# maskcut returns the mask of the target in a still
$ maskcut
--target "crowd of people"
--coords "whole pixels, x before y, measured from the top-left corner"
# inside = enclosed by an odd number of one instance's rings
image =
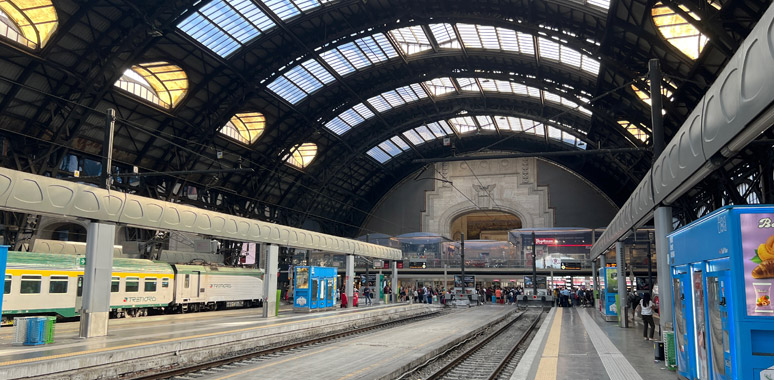
[[[593,307],[593,291],[589,289],[570,287],[558,287],[553,290],[553,293],[556,305],[562,307]]]

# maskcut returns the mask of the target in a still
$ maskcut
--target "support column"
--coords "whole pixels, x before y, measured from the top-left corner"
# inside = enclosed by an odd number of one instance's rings
[[[598,290],[597,265],[597,260],[592,260],[592,270],[593,292],[594,296],[592,298],[594,309],[597,305],[596,296],[598,294]]]
[[[87,226],[86,260],[83,281],[82,305],[80,311],[80,322],[79,337],[84,338],[106,336],[108,332],[108,323],[110,307],[110,295],[113,259],[113,249],[115,242],[115,225],[106,223],[92,222]]]
[[[392,260],[391,264],[392,274],[392,286],[391,284],[392,292],[392,299],[394,303],[397,303],[399,299],[398,278],[397,262],[396,260]]]
[[[277,316],[277,303],[276,296],[278,276],[278,262],[279,246],[272,244],[266,246],[265,262],[264,287],[263,316],[264,318],[275,317]]]
[[[671,289],[671,281],[669,261],[669,245],[667,239],[667,235],[673,231],[672,216],[672,211],[671,207],[657,207],[654,214],[657,263],[657,281],[659,285],[659,307],[660,327],[661,331],[673,331],[673,307]]]
[[[626,294],[626,279],[624,253],[624,244],[620,241],[616,241],[616,261],[618,284],[618,292],[619,306],[618,313],[619,327],[628,327],[627,310],[626,303],[627,299]]]
[[[346,266],[345,289],[345,293],[347,297],[347,307],[353,307],[353,302],[354,278],[355,275],[354,270],[354,254],[350,254],[346,256]]]

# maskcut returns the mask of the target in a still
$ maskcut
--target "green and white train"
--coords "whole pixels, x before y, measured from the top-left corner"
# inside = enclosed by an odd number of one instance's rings
[[[191,312],[239,307],[254,307],[262,305],[263,293],[263,270],[257,269],[224,267],[212,265],[172,264],[141,259],[114,258],[110,297],[111,317],[117,318],[130,316],[135,317],[168,312]],[[77,318],[81,303],[85,256],[79,255],[21,252],[9,252],[8,257],[2,311],[2,323],[8,323],[14,316],[37,315],[55,315],[64,318]]]

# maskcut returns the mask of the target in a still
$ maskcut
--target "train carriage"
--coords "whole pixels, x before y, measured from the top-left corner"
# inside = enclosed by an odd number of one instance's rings
[[[258,306],[262,304],[263,288],[263,271],[255,269],[225,267],[202,265],[178,265],[174,265],[176,273],[175,288],[175,307],[180,311],[214,310],[230,307],[243,307]]]
[[[163,312],[173,301],[174,293],[173,289],[174,271],[170,264],[142,259],[113,258],[113,271],[111,281],[111,290],[110,301],[112,317],[143,316],[151,312]],[[81,305],[80,288],[76,300],[76,309],[80,309]]]
[[[65,317],[73,317],[77,315],[75,305],[79,279],[83,276],[82,256],[71,255],[16,252],[9,252],[8,254],[4,293],[2,308],[2,321],[7,321],[14,316],[31,314],[44,315],[59,315]]]

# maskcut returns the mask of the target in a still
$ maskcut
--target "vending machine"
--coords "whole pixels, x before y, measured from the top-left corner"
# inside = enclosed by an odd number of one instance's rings
[[[668,236],[674,310],[675,343],[678,374],[685,379],[739,380],[774,380],[774,310],[770,300],[774,283],[774,205],[730,206],[722,208],[676,231]]]
[[[330,267],[300,266],[295,267],[294,284],[294,306],[293,310],[297,312],[303,312],[318,311],[326,309],[332,309],[336,304],[335,300],[336,296],[336,268]]]
[[[601,316],[607,321],[618,321],[618,307],[617,303],[618,297],[618,273],[616,267],[606,267],[598,269],[598,274],[600,281],[600,296],[599,300]]]

